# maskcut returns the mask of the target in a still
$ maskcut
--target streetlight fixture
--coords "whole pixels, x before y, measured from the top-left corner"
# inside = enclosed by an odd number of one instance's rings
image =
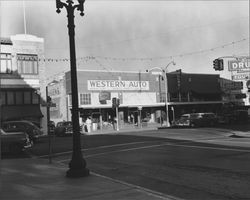
[[[74,10],[76,9],[80,11],[80,15],[83,16],[84,14],[84,8],[83,3],[84,5],[85,0],[78,0],[78,4],[76,6],[72,0],[66,0],[66,4],[60,0],[56,0],[56,8],[57,8],[56,12],[60,14],[62,8],[65,7],[67,11],[68,23],[68,32],[69,36],[70,54],[71,83],[72,101],[72,115],[73,137],[73,151],[71,160],[69,164],[69,169],[65,175],[72,178],[88,176],[90,171],[86,167],[86,162],[82,156],[81,147],[80,133],[79,118],[78,96],[77,79],[76,58],[75,49],[75,39]]]
[[[146,70],[147,72],[151,71],[155,69],[161,70],[161,71],[164,75],[165,92],[165,98],[166,114],[166,127],[170,127],[169,117],[168,108],[168,85],[167,76],[166,72],[167,74],[167,69],[171,63],[172,64],[174,65],[177,64],[173,61],[170,62],[170,64],[169,62],[165,68],[157,67],[151,68],[150,70]]]

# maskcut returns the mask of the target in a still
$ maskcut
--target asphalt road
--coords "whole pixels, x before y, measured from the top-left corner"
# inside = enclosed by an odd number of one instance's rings
[[[250,138],[230,138],[231,133],[214,129],[169,129],[167,130],[149,131],[129,133],[122,133],[107,135],[82,136],[83,154],[87,162],[87,166],[92,173],[96,173],[110,178],[115,180],[124,182],[156,192],[163,195],[165,194],[170,195],[184,199],[205,200],[228,200],[233,199],[237,200],[250,199]],[[72,137],[65,137],[52,139],[53,147],[53,162],[59,162],[67,165],[71,159]],[[47,159],[48,155],[48,138],[45,138],[33,147],[28,155],[41,157]],[[233,143],[237,145],[230,145]]]

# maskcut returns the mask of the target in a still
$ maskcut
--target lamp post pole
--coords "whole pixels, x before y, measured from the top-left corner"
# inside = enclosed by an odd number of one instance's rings
[[[169,62],[165,68],[165,70],[162,69],[162,70],[164,74],[164,78],[165,82],[164,81],[165,85],[165,94],[166,92],[165,96],[166,100],[165,99],[166,111],[166,126],[169,127],[170,127],[169,117],[168,106],[169,105],[168,100],[168,86],[167,73],[167,69],[170,64],[176,65],[175,64],[174,60],[173,62],[172,60],[170,63]]]
[[[67,11],[68,23],[69,44],[70,48],[70,58],[71,82],[72,104],[72,114],[73,136],[73,149],[72,156],[71,160],[69,164],[69,169],[65,175],[72,178],[88,176],[90,171],[86,167],[86,162],[82,156],[81,147],[79,117],[78,97],[77,78],[76,60],[75,47],[75,38],[74,11],[76,7],[80,12],[81,17],[85,14],[83,12],[84,10],[83,5],[86,0],[78,0],[79,5],[74,5],[74,2],[71,0],[67,0],[66,3],[61,2],[61,0],[56,0],[57,13],[60,13],[62,8],[65,7]]]
[[[167,69],[171,63],[172,64],[175,65],[175,62],[174,61],[170,61],[172,62],[168,63],[166,67],[165,68],[165,69],[159,67],[155,67],[149,70],[145,70],[148,72],[149,71],[153,71],[151,70],[156,69],[161,70],[161,71],[164,75],[163,74],[164,79],[165,91],[165,97],[166,101],[165,99],[166,115],[166,126],[169,127],[170,127],[169,117],[168,108],[169,103],[168,102],[168,85],[167,76],[166,72],[167,74]]]

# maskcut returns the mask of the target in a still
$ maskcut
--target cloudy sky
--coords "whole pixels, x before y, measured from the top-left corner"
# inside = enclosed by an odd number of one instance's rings
[[[217,73],[212,66],[213,59],[223,56],[238,55],[249,55],[249,1],[227,1],[223,0],[219,1],[140,1],[124,1],[86,0],[85,5],[85,16],[81,17],[78,11],[75,12],[76,38],[76,52],[78,60],[78,67],[82,69],[103,70],[144,71],[153,67],[164,67],[174,59],[176,66],[169,66],[169,71],[180,69],[185,72],[200,73]],[[47,60],[47,70],[50,75],[59,73],[69,69],[69,62],[62,60],[69,58],[69,46],[66,11],[65,7],[60,14],[56,13],[55,0],[33,0],[25,2],[27,34],[31,34],[45,39],[45,55]],[[11,35],[24,33],[23,6],[22,1],[0,1],[1,9],[1,37],[7,37]]]

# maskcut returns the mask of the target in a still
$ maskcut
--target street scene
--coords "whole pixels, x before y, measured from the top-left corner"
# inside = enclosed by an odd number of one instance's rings
[[[32,1],[23,1],[0,1],[1,23],[0,107],[1,179],[0,199],[85,199],[89,200],[108,199],[128,199],[205,200],[229,200],[250,199],[250,82],[249,1],[97,1],[74,0]]]

